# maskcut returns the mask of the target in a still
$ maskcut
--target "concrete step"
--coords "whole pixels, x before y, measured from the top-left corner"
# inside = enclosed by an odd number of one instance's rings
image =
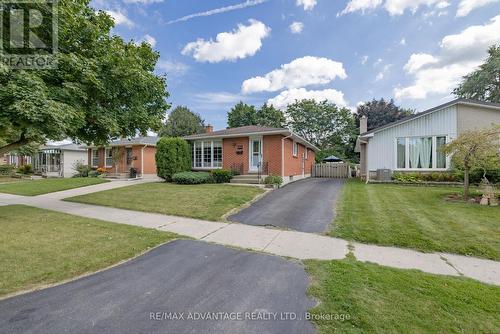
[[[258,179],[259,177],[259,175],[257,174],[247,174],[243,175],[237,175],[232,178],[234,179]],[[260,176],[262,179],[266,177],[268,175],[262,175]]]
[[[260,183],[258,178],[240,178],[236,179],[234,178],[232,179],[231,179],[230,183],[239,184],[258,184]]]

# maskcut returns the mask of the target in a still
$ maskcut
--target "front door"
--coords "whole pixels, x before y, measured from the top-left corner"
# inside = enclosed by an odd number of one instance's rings
[[[262,139],[260,138],[252,138],[254,139],[250,139],[250,162],[249,167],[250,165],[249,171],[252,172],[257,172],[260,166],[261,166],[262,158]]]

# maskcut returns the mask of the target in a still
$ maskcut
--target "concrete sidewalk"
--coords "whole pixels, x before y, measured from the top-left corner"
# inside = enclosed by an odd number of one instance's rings
[[[371,262],[395,268],[410,269],[417,269],[429,273],[436,274],[468,277],[486,283],[500,285],[500,262],[450,254],[438,253],[423,253],[408,249],[351,243],[345,240],[315,234],[239,224],[204,221],[195,219],[126,210],[71,202],[66,202],[59,200],[61,194],[54,193],[50,196],[45,195],[30,197],[0,194],[0,203],[7,204],[22,204],[111,222],[138,226],[172,232],[199,240],[282,256],[300,259],[338,260],[345,258],[349,251],[348,245],[357,259],[366,262]],[[75,196],[76,188],[69,196]],[[107,184],[102,184],[99,191]]]

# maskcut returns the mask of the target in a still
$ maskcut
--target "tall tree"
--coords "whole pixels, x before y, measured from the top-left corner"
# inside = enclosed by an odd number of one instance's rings
[[[272,105],[265,104],[256,112],[256,121],[257,125],[270,127],[281,128],[285,126],[286,120],[283,112]]]
[[[58,6],[59,42],[59,52],[57,56],[58,68],[51,70],[22,70],[9,68],[4,64],[0,64],[0,137],[7,143],[0,147],[0,154],[11,151],[32,142],[44,142],[48,140],[58,140],[68,137],[76,141],[98,144],[103,144],[114,138],[122,136],[134,136],[138,133],[145,134],[148,129],[159,130],[165,111],[170,106],[164,101],[168,96],[165,77],[154,75],[154,70],[159,57],[146,42],[140,45],[123,41],[120,37],[111,35],[114,23],[111,17],[102,11],[97,12],[89,6],[90,0],[60,0]]]
[[[253,105],[247,105],[241,101],[233,107],[228,113],[228,128],[232,128],[251,125],[257,125],[257,111]]]
[[[313,100],[301,100],[289,105],[286,110],[287,122],[288,127],[310,142],[323,149],[343,147],[350,144],[352,133],[355,129],[354,117],[348,108],[341,108],[332,103],[326,101],[320,102]]]
[[[409,116],[414,112],[413,110],[405,109],[395,105],[394,101],[392,99],[387,101],[382,98],[379,100],[373,99],[373,100],[359,105],[357,108],[356,119],[356,123],[359,128],[359,120],[362,116],[366,116],[368,119],[368,130],[374,129]]]
[[[205,125],[204,121],[199,114],[193,112],[185,106],[178,106],[170,113],[164,127],[159,132],[160,136],[177,137],[181,137],[189,135],[203,133],[204,131]]]
[[[491,46],[488,52],[489,55],[485,63],[480,66],[480,68],[464,77],[462,83],[452,92],[458,97],[483,101],[490,102],[500,103],[500,46]]]

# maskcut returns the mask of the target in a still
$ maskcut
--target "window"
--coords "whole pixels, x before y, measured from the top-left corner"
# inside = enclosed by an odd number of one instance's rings
[[[105,151],[105,167],[111,167],[113,164],[113,158],[112,149],[110,148],[106,148]]]
[[[99,162],[99,158],[98,149],[92,149],[92,166],[94,167],[98,167]],[[45,161],[41,163],[45,164]]]
[[[446,156],[442,151],[443,148],[446,143],[446,137],[436,137],[436,168],[446,168]]]
[[[305,158],[307,161],[308,157],[308,149],[306,146],[305,151]]]
[[[442,136],[436,137],[422,137],[396,138],[396,169],[421,169],[425,170],[434,169],[447,169],[446,157],[441,150],[446,143],[446,137]]]
[[[197,141],[193,142],[193,168],[222,168],[222,141],[214,141],[206,140],[204,141]]]
[[[294,141],[293,144],[293,156],[297,156],[298,154],[298,143]]]

